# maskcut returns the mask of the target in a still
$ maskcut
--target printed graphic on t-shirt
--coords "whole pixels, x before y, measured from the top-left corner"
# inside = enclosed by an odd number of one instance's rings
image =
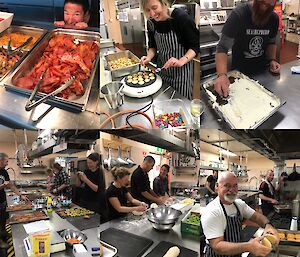
[[[2,185],[5,181],[5,177],[2,175],[0,175],[0,185]]]
[[[249,52],[244,51],[245,58],[249,58],[248,59],[252,58],[256,58],[262,56],[264,53],[264,51],[262,47],[263,45],[263,38],[259,36],[256,36],[252,38],[249,43]]]
[[[244,53],[245,58],[249,59],[252,58],[256,58],[261,56],[264,54],[263,45],[264,41],[263,36],[267,36],[270,34],[270,30],[268,29],[247,29],[246,31],[246,35],[249,36],[255,36],[253,37],[252,37],[249,43],[249,49],[248,53],[246,50]]]

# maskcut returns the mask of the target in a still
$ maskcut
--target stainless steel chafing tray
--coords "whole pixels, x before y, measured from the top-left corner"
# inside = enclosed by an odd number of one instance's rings
[[[112,77],[116,78],[121,77],[134,73],[138,72],[140,67],[140,60],[138,57],[128,50],[124,51],[106,55],[105,58],[108,64],[109,70],[111,71],[112,75]],[[116,60],[123,57],[126,57],[131,59],[137,62],[136,64],[121,68],[117,69],[111,69],[113,68],[109,65],[109,61],[114,60]]]
[[[99,47],[100,45],[100,33],[96,32],[79,30],[55,29],[46,35],[43,39],[18,67],[4,82],[4,84],[7,89],[8,90],[20,93],[26,96],[30,96],[32,91],[27,89],[21,88],[15,85],[18,78],[25,76],[34,66],[38,62],[47,46],[51,38],[56,35],[70,35],[74,36],[76,41],[94,41]],[[89,79],[81,81],[85,91],[83,96],[77,96],[73,93],[68,100],[61,97],[55,96],[47,100],[46,103],[50,104],[57,107],[76,112],[85,110],[86,104],[87,104],[92,84],[96,71],[97,65],[99,60],[100,52],[100,47],[95,59],[93,67]],[[41,93],[37,93],[37,100],[47,94]]]
[[[29,36],[33,36],[37,37],[37,38],[36,42],[30,47],[26,46],[19,52],[22,52],[22,56],[12,67],[12,68],[7,71],[4,75],[0,77],[0,81],[1,81],[15,70],[20,63],[24,60],[29,53],[41,40],[45,35],[47,32],[47,30],[40,28],[21,26],[10,26],[0,34],[0,38],[5,35],[13,33],[21,33]],[[0,47],[7,48],[7,44],[3,45],[0,45]],[[12,49],[14,49],[13,46]]]
[[[216,96],[213,94],[216,92],[211,92],[214,87],[214,82],[216,78],[216,76],[215,76],[210,79],[206,81],[202,84],[202,88],[203,88],[209,101],[208,100],[209,103],[215,111],[222,119],[226,121],[229,126],[233,129],[237,129],[237,128],[222,110],[221,106],[223,106],[217,101],[225,101],[225,105],[227,100],[218,97],[215,99]],[[273,108],[269,113],[259,120],[255,122],[248,127],[238,128],[241,129],[254,129],[261,125],[263,123],[276,112],[277,112],[280,107],[284,104],[285,104],[285,101],[281,101],[281,99],[270,91],[261,85],[255,83],[255,85],[261,93],[259,94],[263,94],[269,97],[270,97],[277,102],[278,102],[278,105]],[[228,75],[229,79],[231,77],[234,79],[244,78],[254,82],[256,81],[254,81],[245,75],[238,71],[234,70],[229,72]],[[211,95],[212,93],[214,97]],[[255,111],[257,110],[252,110]]]

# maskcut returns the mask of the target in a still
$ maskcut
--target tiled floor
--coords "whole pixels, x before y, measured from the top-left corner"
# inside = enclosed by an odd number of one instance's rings
[[[299,59],[297,58],[298,48],[298,44],[293,43],[288,41],[285,41],[281,49],[280,50],[280,64],[282,64],[290,62]]]

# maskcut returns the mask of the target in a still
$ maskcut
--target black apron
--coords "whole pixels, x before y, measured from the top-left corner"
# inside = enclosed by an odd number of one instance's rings
[[[159,74],[162,78],[165,85],[171,86],[178,92],[183,96],[189,99],[192,99],[192,79],[193,63],[194,62],[190,61],[181,67],[172,67],[167,69],[163,69]],[[157,48],[158,58],[157,62],[159,67],[163,67],[164,64],[172,57],[179,59],[185,55],[186,51],[184,45],[180,44],[177,36],[174,29],[167,33],[160,33],[155,30],[154,36]]]
[[[242,224],[243,219],[237,206],[235,203],[233,203],[235,206],[237,210],[237,215],[232,217],[229,217],[226,212],[224,205],[220,201],[224,214],[225,215],[227,224],[224,233],[224,241],[235,243],[241,242],[241,238]],[[241,257],[241,254],[237,255],[220,255],[215,253],[212,248],[208,245],[206,245],[206,248],[205,257]]]

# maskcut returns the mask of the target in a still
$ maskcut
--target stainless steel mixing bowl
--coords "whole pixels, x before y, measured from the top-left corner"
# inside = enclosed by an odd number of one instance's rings
[[[77,243],[83,243],[87,240],[87,236],[83,233],[81,231],[77,231],[72,229],[64,229],[60,234],[61,236],[69,246],[73,246],[71,245],[75,244],[68,241],[70,239],[76,239],[80,241]]]
[[[154,228],[158,229],[159,230],[164,230],[171,229],[175,224],[178,220],[182,212],[172,208],[168,206],[160,206],[158,207],[149,209],[146,213],[148,219]]]

